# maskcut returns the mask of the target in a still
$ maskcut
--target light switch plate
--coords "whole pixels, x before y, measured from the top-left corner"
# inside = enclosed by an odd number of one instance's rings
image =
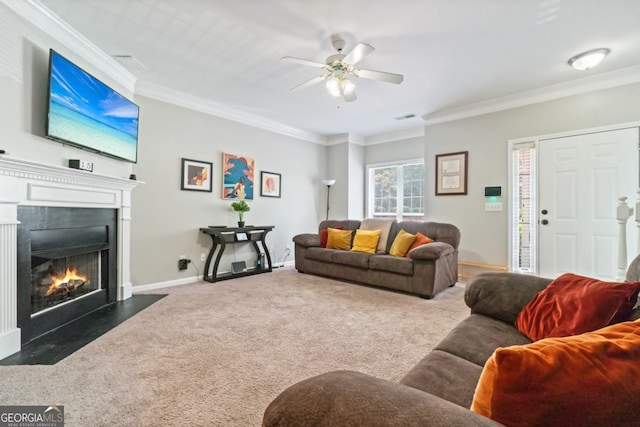
[[[503,211],[503,206],[502,202],[487,202],[489,203],[485,203],[485,211],[488,212],[499,212]]]

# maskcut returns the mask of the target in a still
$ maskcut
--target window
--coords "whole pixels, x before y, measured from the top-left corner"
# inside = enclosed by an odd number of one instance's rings
[[[396,217],[398,221],[405,220],[422,220],[424,215],[424,162],[420,160],[413,160],[400,163],[368,166],[368,194],[367,217]]]
[[[513,204],[511,208],[512,223],[512,270],[516,272],[533,273],[535,269],[535,243],[534,239],[535,233],[535,184],[536,180],[535,173],[535,145],[531,143],[520,143],[513,146],[512,157],[513,167],[512,174]]]

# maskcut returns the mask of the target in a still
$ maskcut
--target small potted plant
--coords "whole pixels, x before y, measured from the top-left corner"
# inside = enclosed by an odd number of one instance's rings
[[[243,200],[239,200],[241,201],[233,202],[231,205],[232,209],[236,212],[238,213],[239,220],[238,223],[238,227],[244,227],[245,223],[243,219],[243,217],[244,213],[250,211],[250,206]]]

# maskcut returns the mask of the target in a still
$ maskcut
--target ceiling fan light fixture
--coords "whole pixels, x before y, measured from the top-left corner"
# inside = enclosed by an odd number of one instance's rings
[[[337,97],[341,96],[340,95],[340,87],[341,83],[339,78],[335,76],[327,80],[327,81],[325,86],[330,95]]]
[[[352,93],[355,88],[355,85],[350,81],[346,78],[345,77],[341,83],[343,92],[346,95]]]
[[[590,69],[600,64],[605,57],[611,50],[604,48],[598,48],[600,49],[595,49],[581,53],[570,58],[568,62],[573,68],[581,71],[585,71]]]

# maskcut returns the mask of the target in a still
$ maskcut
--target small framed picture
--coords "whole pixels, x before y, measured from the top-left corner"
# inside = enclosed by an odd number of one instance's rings
[[[435,195],[467,195],[468,150],[464,152],[459,152],[436,155],[436,188]]]
[[[236,233],[236,240],[239,241],[247,241],[248,239],[248,238],[247,234],[242,232],[243,233]]]
[[[212,192],[212,164],[213,163],[182,158],[181,190],[197,191]]]
[[[277,173],[262,171],[261,174],[261,180],[260,195],[263,197],[270,197],[281,198],[281,174]]]

